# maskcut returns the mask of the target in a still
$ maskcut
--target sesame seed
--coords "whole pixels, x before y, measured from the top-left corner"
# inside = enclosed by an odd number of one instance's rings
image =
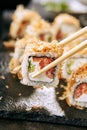
[[[8,85],[5,86],[8,90],[9,86]]]
[[[20,93],[17,95],[21,96],[23,94]]]
[[[60,94],[58,93],[60,92],[56,92],[56,95]]]
[[[2,100],[3,96],[0,96],[0,100]]]

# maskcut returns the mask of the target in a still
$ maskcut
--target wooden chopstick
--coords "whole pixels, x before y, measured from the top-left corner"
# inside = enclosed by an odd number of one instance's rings
[[[15,74],[19,72],[21,68],[21,65],[18,66],[12,70],[12,73]]]
[[[87,26],[81,29],[75,33],[71,35],[63,40],[59,42],[59,45],[65,45],[70,42],[85,34],[86,32],[87,34]]]
[[[86,47],[87,47],[87,40],[84,41],[69,51],[65,54],[60,57],[51,63],[49,64],[45,67],[39,71],[34,75],[33,74],[32,78],[38,77],[37,76],[46,71],[56,66],[57,64],[58,66],[58,62],[59,63],[73,55],[77,52],[81,50]]]

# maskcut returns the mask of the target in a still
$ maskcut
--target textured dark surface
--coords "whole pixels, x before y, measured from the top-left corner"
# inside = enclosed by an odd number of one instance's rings
[[[87,130],[87,128],[85,127],[77,127],[73,126],[61,125],[56,124],[54,125],[55,124],[45,123],[33,122],[23,121],[18,120],[20,121],[14,120],[8,120],[4,119],[6,120],[0,119],[0,130]]]
[[[12,121],[12,119],[17,121],[21,120],[22,121],[30,121],[34,122],[47,123],[55,124],[62,125],[78,126],[81,127],[87,127],[87,120],[85,119],[70,119],[63,117],[53,116],[45,115],[40,112],[39,113],[33,112],[28,113],[30,112],[16,112],[18,111],[14,112],[16,111],[11,112],[1,111],[0,113],[0,117],[4,119],[11,119]]]
[[[73,130],[80,129],[78,130],[86,129],[85,126],[87,126],[87,114],[86,110],[80,111],[82,110],[78,110],[72,107],[68,107],[65,101],[61,102],[59,102],[61,106],[65,112],[66,116],[65,117],[51,116],[50,117],[49,112],[44,109],[45,108],[32,111],[25,111],[26,107],[25,109],[26,106],[17,108],[14,104],[14,102],[15,102],[20,98],[18,94],[21,93],[23,97],[27,97],[33,93],[34,93],[34,89],[32,87],[30,88],[26,86],[21,86],[18,79],[13,77],[9,72],[8,68],[7,70],[8,63],[10,58],[9,53],[4,47],[2,43],[3,40],[8,39],[8,34],[7,36],[10,19],[5,19],[1,13],[0,17],[1,17],[0,19],[3,19],[0,24],[0,29],[1,27],[0,34],[1,34],[0,41],[0,75],[4,75],[6,80],[0,79],[0,97],[2,97],[2,99],[0,102],[0,130],[8,129],[9,130],[11,129],[16,130],[29,130],[52,130]],[[85,15],[77,15],[78,18],[84,18],[85,20]],[[9,89],[6,88],[6,85],[10,86],[9,87]],[[83,22],[81,22],[82,26],[84,26]],[[58,91],[57,88],[56,91]],[[50,17],[49,19],[51,20]],[[1,66],[3,65],[4,67]],[[58,102],[58,97],[57,100]],[[84,125],[84,129],[83,127]]]

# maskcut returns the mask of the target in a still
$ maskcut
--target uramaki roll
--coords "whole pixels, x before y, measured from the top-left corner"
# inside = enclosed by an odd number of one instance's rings
[[[25,53],[23,57],[23,61],[21,66],[21,70],[22,78],[21,83],[25,85],[32,86],[41,86],[45,85],[51,87],[49,86],[54,86],[55,88],[58,84],[59,83],[58,74],[59,65],[43,73],[35,78],[32,78],[33,75],[41,69],[47,65],[52,62],[57,58],[61,56],[63,52],[63,49],[59,46],[57,41],[54,41],[50,43],[48,42],[38,41],[40,42],[35,42],[32,44],[26,46]]]
[[[66,97],[66,102],[67,102],[69,106],[73,106],[79,109],[87,108],[87,63],[85,64],[79,68],[78,69],[77,71],[72,74],[72,76],[68,82],[68,85],[65,93]]]
[[[65,79],[66,79],[66,81],[69,79],[73,71],[74,72],[75,71],[81,66],[85,63],[87,63],[87,48],[85,48],[83,49],[70,58],[69,58],[61,63],[60,68],[60,73],[59,71],[60,75],[60,78]],[[67,48],[65,45],[64,49],[64,53],[65,53],[74,47],[79,44],[83,41],[85,40],[87,35],[83,35],[85,36],[81,37],[73,42],[69,44],[67,44]]]
[[[15,68],[21,65],[22,59],[23,59],[23,55],[25,50],[26,45],[29,44],[33,44],[34,40],[36,42],[37,40],[37,42],[39,41],[35,38],[33,37],[30,37],[26,38],[18,39],[15,44],[15,47],[13,55],[10,61],[9,66],[10,72],[16,74],[16,71],[14,71]]]
[[[41,19],[40,15],[36,12],[28,9],[25,9],[23,5],[19,5],[18,7],[17,5],[17,8],[12,16],[12,22],[10,26],[9,35],[14,39],[18,38],[23,37],[23,36],[25,32],[26,27],[30,24],[31,24],[32,21],[35,21]]]
[[[68,82],[68,81],[70,78],[73,72],[74,72],[80,67],[84,64],[87,63],[87,55],[76,55],[78,56],[74,56],[68,59],[63,62],[60,68],[61,68],[60,71],[61,75],[60,73],[61,77],[59,78],[64,79]]]
[[[61,40],[74,33],[80,29],[80,21],[73,16],[65,13],[61,13],[60,15],[56,16],[52,24],[52,29],[55,36],[56,40]]]
[[[54,38],[54,37],[51,30],[51,24],[47,21],[43,19],[38,20],[40,21],[34,21],[28,26],[27,27],[25,32],[25,36],[32,36],[36,37],[41,40],[44,41],[46,41],[51,42]]]

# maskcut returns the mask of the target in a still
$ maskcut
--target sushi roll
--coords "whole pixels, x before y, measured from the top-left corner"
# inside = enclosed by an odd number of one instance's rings
[[[52,41],[51,43],[47,42],[39,41],[40,42],[35,42],[32,44],[26,46],[25,53],[23,57],[23,60],[21,66],[21,72],[22,78],[21,83],[25,85],[32,86],[44,86],[44,85],[48,86],[52,86],[56,87],[58,84],[59,83],[58,74],[59,65],[43,73],[35,78],[32,77],[34,74],[47,65],[52,62],[57,58],[62,55],[63,51],[63,49],[59,46],[57,41]]]
[[[80,24],[79,20],[75,18],[75,17],[68,14],[61,14],[57,16],[56,17],[53,22],[52,25],[52,30],[56,40],[61,40],[74,33],[80,29]]]
[[[60,69],[61,67],[60,72],[60,76],[61,74],[60,78],[63,79],[65,79],[68,83],[68,81],[70,78],[73,72],[77,70],[77,68],[78,68],[84,64],[85,63],[87,63],[87,55],[76,55],[78,56],[74,56],[70,58],[69,59],[64,61],[61,66]]]
[[[18,7],[17,5],[17,8],[12,16],[12,22],[10,26],[9,35],[14,39],[18,38],[23,37],[26,27],[30,24],[31,24],[32,21],[41,19],[40,15],[36,12],[28,9],[25,9],[23,5],[19,5]]]
[[[12,57],[10,61],[9,66],[10,72],[15,74],[18,72],[14,71],[15,68],[20,66],[23,58],[23,53],[24,55],[25,48],[27,44],[31,44],[35,41],[39,41],[35,38],[30,37],[26,38],[23,38],[16,41],[15,45],[15,49]]]
[[[87,48],[85,48],[83,49],[70,58],[69,58],[61,63],[60,68],[60,73],[59,71],[60,77],[61,79],[65,79],[67,82],[70,77],[73,71],[76,71],[78,67],[82,66],[84,63],[87,63]],[[66,44],[68,45],[64,47],[64,51],[63,54],[64,54],[68,51],[74,47],[79,44],[86,39],[87,34],[85,35],[82,37],[81,37],[73,42],[72,43],[74,44],[69,43],[71,44]]]
[[[66,92],[64,93],[66,96],[66,102],[67,102],[69,106],[73,106],[79,109],[87,108],[87,63],[81,66],[81,67],[76,70],[77,71],[73,73],[69,81],[68,82],[67,89],[66,87]]]
[[[43,19],[38,20],[40,21],[34,21],[30,24],[32,25],[27,26],[25,33],[25,36],[32,36],[36,37],[41,40],[43,41],[47,41],[50,42],[54,39],[53,36],[51,29],[51,24]]]

